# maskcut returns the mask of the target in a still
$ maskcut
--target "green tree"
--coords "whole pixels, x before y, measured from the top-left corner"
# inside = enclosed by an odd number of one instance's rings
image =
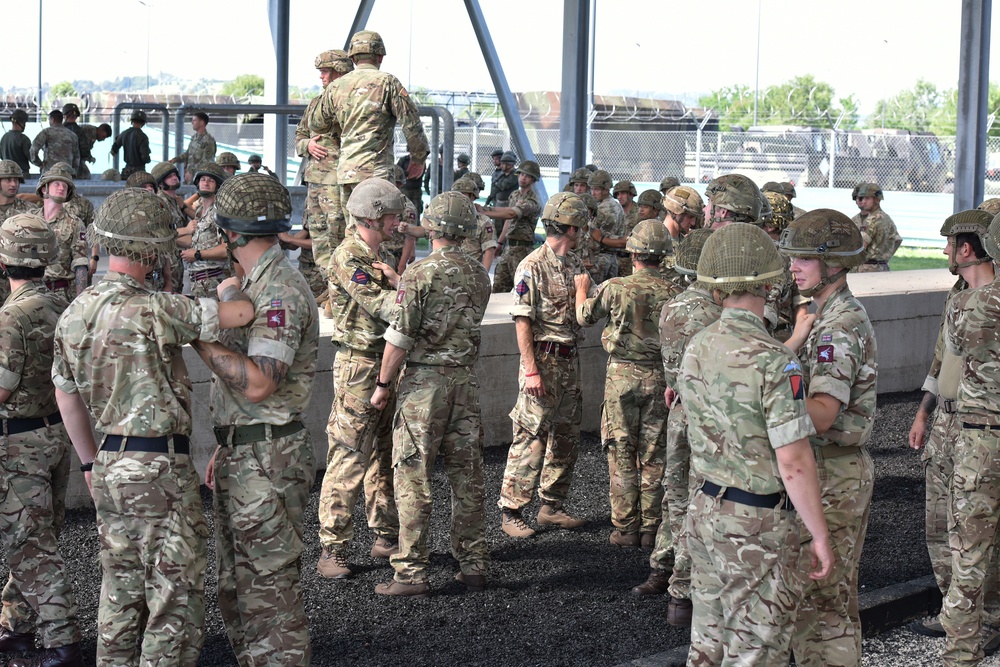
[[[221,90],[221,95],[231,96],[238,98],[243,98],[251,96],[264,94],[264,79],[258,75],[252,74],[242,74],[237,76],[234,80],[224,84]]]
[[[951,96],[951,91],[940,92],[933,83],[920,78],[912,88],[904,90],[891,98],[879,101],[876,105],[874,113],[869,117],[869,124],[874,127],[882,127],[915,131],[932,131],[933,127],[941,127],[942,122],[947,123],[945,103]],[[951,118],[951,127],[954,128],[954,114]]]
[[[78,94],[70,81],[62,81],[53,85],[50,91],[50,95],[54,98],[74,97]]]
[[[796,125],[828,127],[844,114],[840,129],[852,129],[857,124],[857,104],[852,95],[834,102],[835,92],[830,84],[817,80],[811,75],[800,75],[780,85],[768,87],[757,93],[757,125]],[[700,98],[699,102],[701,106],[715,110],[719,116],[721,129],[726,130],[734,126],[747,127],[754,124],[754,89],[746,85],[737,84],[722,88]]]

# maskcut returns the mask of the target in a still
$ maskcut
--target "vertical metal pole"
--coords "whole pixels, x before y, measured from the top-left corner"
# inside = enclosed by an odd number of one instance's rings
[[[560,99],[560,131],[559,182],[560,191],[566,185],[574,169],[586,163],[587,133],[587,120],[590,106],[588,92],[590,46],[589,42],[590,30],[589,0],[564,0],[562,70],[562,87]]]
[[[290,0],[269,0],[271,30],[276,62],[274,103],[280,105],[288,105],[289,36],[290,24]],[[275,120],[274,151],[274,168],[279,180],[283,185],[286,181],[288,154],[288,114],[276,114]]]
[[[356,14],[349,33],[345,42],[344,51],[348,50],[351,37],[357,32],[365,29],[375,0],[360,0]]]
[[[959,71],[954,199],[954,212],[973,208],[983,200],[986,157],[987,117],[989,71],[991,0],[962,0],[962,13],[960,39],[960,67]]]
[[[829,180],[828,187],[831,189],[835,187],[835,169],[836,153],[837,131],[836,129],[831,129],[830,134],[831,142],[829,150]]]
[[[43,101],[42,76],[42,35],[43,21],[42,16],[43,0],[39,0],[38,33],[38,86],[37,109],[37,123],[42,123],[42,105]]]
[[[592,143],[592,123],[595,117],[593,110],[595,64],[596,32],[596,14],[597,0],[590,0],[588,64],[588,85],[586,95],[586,122],[584,156],[584,161],[588,163],[593,162]]]
[[[758,0],[757,32],[756,49],[755,85],[754,96],[754,126],[758,126],[758,110],[759,88],[759,74],[760,52],[761,17],[761,0]]]

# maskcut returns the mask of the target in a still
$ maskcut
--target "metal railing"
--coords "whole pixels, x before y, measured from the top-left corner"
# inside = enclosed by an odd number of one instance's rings
[[[123,102],[116,105],[114,109],[112,123],[114,140],[117,140],[120,132],[121,114],[122,110],[129,109],[151,110],[160,112],[162,115],[162,127],[163,141],[162,139],[163,155],[162,160],[165,161],[169,159],[168,151],[169,135],[169,123],[170,113],[168,108],[165,104],[137,102]],[[114,152],[112,161],[114,170],[119,171],[120,159],[118,152]]]

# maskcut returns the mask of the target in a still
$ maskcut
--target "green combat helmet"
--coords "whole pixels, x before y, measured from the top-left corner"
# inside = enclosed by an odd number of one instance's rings
[[[633,183],[629,180],[625,180],[624,179],[616,183],[613,189],[613,195],[616,195],[622,192],[629,192],[634,198],[637,194],[637,190]]]
[[[592,188],[596,187],[606,189],[610,191],[613,186],[612,178],[607,171],[600,169],[590,174],[588,181],[588,187]]]
[[[154,166],[150,173],[153,177],[158,187],[162,186],[164,179],[172,173],[180,175],[174,164],[168,161],[165,162],[161,162]]]
[[[113,168],[110,168],[102,172],[101,180],[106,181],[121,181],[121,175],[119,171]]]
[[[485,184],[483,178],[479,173],[475,172],[469,172],[463,177],[472,180],[477,186],[479,193],[485,188]]]
[[[672,176],[668,176],[663,179],[660,184],[659,190],[661,194],[665,194],[671,189],[680,186],[680,183],[678,178]]]
[[[589,193],[584,193],[576,195],[581,198],[589,211],[591,216],[596,215],[599,207],[599,203],[594,196]]]
[[[664,256],[673,254],[673,244],[666,227],[657,220],[646,220],[638,223],[628,237],[625,248],[630,253],[638,255],[651,255]]]
[[[150,173],[143,171],[139,172],[135,172],[126,179],[126,187],[142,188],[147,185],[152,185],[154,192],[158,189],[158,185],[154,176]]]
[[[587,184],[591,174],[589,170],[584,167],[582,167],[575,170],[568,181],[571,184],[579,183],[583,184]]]
[[[453,183],[452,190],[461,193],[468,195],[477,195],[480,191],[477,185],[470,179],[466,177],[461,177]]]
[[[982,202],[977,208],[987,212],[994,216],[1000,213],[1000,198],[991,198]]]
[[[856,201],[860,197],[866,197],[870,196],[876,198],[879,202],[885,197],[880,186],[876,183],[861,183],[856,185],[852,192],[852,201]]]
[[[96,211],[94,223],[87,228],[87,242],[89,246],[100,246],[112,255],[123,257],[147,266],[156,265],[161,258],[172,256],[176,251],[176,233],[171,222],[171,216],[164,203],[159,197],[143,189],[133,188],[124,188],[108,196]]]
[[[226,151],[219,154],[216,159],[216,163],[221,167],[233,167],[237,170],[241,170],[241,163],[237,156],[234,153]]]
[[[764,223],[765,229],[773,229],[777,231],[783,231],[794,218],[794,212],[790,202],[784,195],[774,191],[768,191],[763,194],[768,201],[772,212],[769,220]]]
[[[688,186],[676,186],[668,191],[662,196],[661,201],[664,209],[677,215],[691,215],[701,220],[704,216],[704,203],[700,194],[695,190]]]
[[[582,195],[564,192],[559,192],[550,197],[544,208],[542,215],[542,222],[546,223],[571,226],[580,228],[588,225],[590,217],[587,205]]]
[[[315,58],[314,65],[316,69],[328,68],[342,74],[352,71],[354,67],[347,52],[339,49],[335,49],[322,52]]]
[[[364,30],[356,33],[351,37],[348,53],[348,56],[353,57],[360,55],[370,54],[376,56],[385,56],[386,54],[384,43],[378,32]]]
[[[943,237],[953,237],[963,234],[973,234],[978,237],[982,246],[986,250],[986,241],[988,237],[989,228],[995,216],[984,210],[975,209],[958,212],[948,217],[943,223],[940,233]],[[978,265],[991,261],[992,253],[987,252],[988,256],[964,263],[959,264],[955,262],[953,253],[949,261],[949,269],[953,275],[957,275],[959,269]]]
[[[500,159],[501,163],[506,163],[515,164],[517,161],[516,155],[511,151],[507,151],[503,153]]]
[[[744,222],[755,222],[760,218],[762,197],[756,184],[750,179],[740,174],[727,174],[714,179],[707,187],[705,193],[707,198],[713,207],[729,210],[737,216],[737,221]],[[720,220],[716,219],[709,222],[716,222]]]
[[[636,200],[636,204],[640,206],[648,206],[653,208],[658,212],[663,212],[665,209],[662,202],[663,197],[657,190],[649,189],[643,191]]]
[[[703,228],[693,230],[684,237],[678,245],[675,256],[674,271],[693,279],[697,274],[697,266],[704,246],[709,237],[713,234],[714,229]]]
[[[1000,223],[997,216],[993,219],[987,231],[986,235],[983,239],[984,248],[989,256],[992,258],[1000,257]]]
[[[743,223],[733,223],[715,231],[705,243],[697,267],[697,280],[713,290],[717,290],[726,296],[736,293],[752,293],[764,297],[764,289],[782,277],[785,272],[784,262],[771,238],[759,226]]]
[[[765,183],[760,189],[762,193],[766,193],[771,192],[781,194],[785,194],[781,183],[773,181]]]
[[[423,212],[424,227],[430,231],[452,236],[465,237],[470,237],[475,235],[477,229],[476,218],[476,210],[468,197],[457,191],[448,191],[440,194],[433,198]]]
[[[25,182],[24,174],[17,163],[11,160],[2,160],[0,163],[0,179],[13,178],[17,178],[21,184]]]
[[[515,169],[515,173],[523,173],[533,178],[537,182],[541,177],[539,165],[535,161],[529,160],[523,160],[519,166]]]
[[[226,181],[230,176],[217,163],[211,162],[202,165],[194,174],[193,183],[197,186],[198,182],[202,176],[208,176],[214,179],[216,183],[216,191],[218,192]],[[198,194],[202,196],[209,196],[214,193],[208,192],[204,192],[199,190]]]
[[[288,190],[275,179],[266,174],[256,173],[244,173],[232,177],[225,181],[220,189],[216,198],[215,221],[218,228],[236,233],[242,236],[268,236],[288,232],[291,228],[292,203]]]
[[[8,218],[0,226],[0,261],[7,266],[17,266],[31,268],[42,268],[54,262],[58,256],[58,249],[56,236],[44,219],[36,214],[22,213]]]
[[[818,258],[828,267],[850,270],[862,264],[865,260],[866,254],[863,240],[859,228],[844,214],[831,209],[815,209],[791,222],[786,230],[781,234],[778,246],[782,254],[792,257]],[[830,273],[824,269],[822,279],[815,287],[799,290],[804,296],[812,297],[837,278],[841,272]]]
[[[36,189],[36,194],[43,198],[50,198],[57,203],[64,203],[72,199],[75,193],[75,186],[72,176],[68,173],[60,169],[52,168],[40,177]],[[43,192],[48,184],[55,181],[65,182],[68,186],[67,195],[63,198],[51,197]]]
[[[364,220],[377,220],[388,214],[401,214],[405,207],[402,193],[392,184],[382,179],[376,178],[368,178],[357,185],[351,194],[347,204],[348,211],[355,219],[358,224],[370,229],[379,229],[379,223],[369,224]]]
[[[460,153],[456,159],[457,163],[467,166],[469,165],[471,161],[469,155],[464,153]]]

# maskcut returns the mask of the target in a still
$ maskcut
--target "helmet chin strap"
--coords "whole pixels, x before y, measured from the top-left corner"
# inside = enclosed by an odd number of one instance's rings
[[[949,270],[952,275],[958,275],[959,269],[967,268],[980,265],[992,261],[992,259],[988,257],[984,257],[969,262],[959,263],[955,262],[952,258],[949,262]]]
[[[825,287],[834,283],[849,272],[845,269],[841,269],[831,274],[829,266],[825,262],[821,264],[821,279],[817,284],[810,288],[799,289],[799,293],[806,297],[812,298],[822,291]]]
[[[226,246],[227,255],[230,262],[238,264],[239,262],[234,256],[234,251],[239,248],[244,247],[248,244],[250,240],[248,236],[238,235],[235,240],[230,240],[227,233],[224,233]]]

